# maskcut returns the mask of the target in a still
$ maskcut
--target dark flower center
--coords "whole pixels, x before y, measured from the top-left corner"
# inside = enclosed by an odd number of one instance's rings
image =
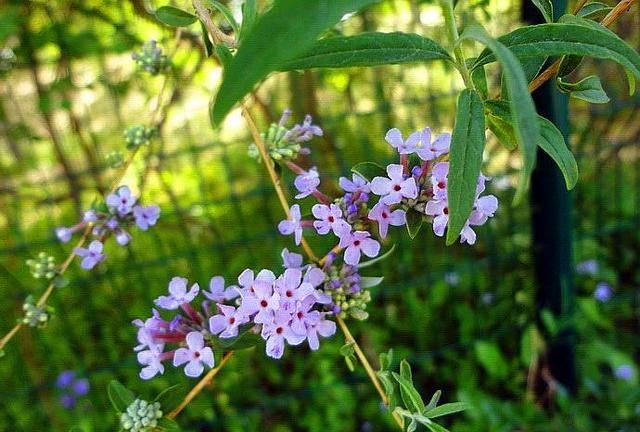
[[[443,209],[443,213],[446,215],[448,215],[449,212],[448,207],[446,207]]]
[[[401,186],[396,184],[393,188],[396,192],[401,190]]]
[[[260,304],[262,307],[266,307],[268,306],[268,302],[267,301],[263,299],[260,303]]]
[[[229,324],[231,324],[231,325],[235,323],[236,320],[235,317],[231,317],[229,320]]]
[[[288,297],[292,297],[292,292],[289,290],[286,291],[286,296]]]
[[[336,220],[335,219],[333,216],[329,216],[328,219],[329,222],[332,223]]]
[[[359,241],[361,240],[355,240],[353,244],[355,245],[353,246],[359,246],[361,242]]]
[[[441,182],[438,182],[437,187],[441,189],[444,189],[446,185],[445,184],[443,181],[439,181]]]
[[[278,334],[282,334],[283,333],[283,329],[282,327],[278,327],[276,330],[277,335]]]

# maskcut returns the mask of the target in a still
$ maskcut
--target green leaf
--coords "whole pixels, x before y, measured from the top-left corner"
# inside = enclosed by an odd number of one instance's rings
[[[520,356],[522,361],[525,366],[529,367],[534,359],[539,357],[545,351],[545,342],[537,328],[534,324],[530,324],[523,333],[521,340]]]
[[[53,279],[53,283],[56,288],[62,288],[68,286],[70,282],[70,280],[62,275],[58,275]]]
[[[482,101],[478,93],[472,90],[466,89],[460,94],[458,99],[456,119],[452,135],[449,159],[448,194],[448,205],[449,217],[446,244],[451,245],[456,241],[472,210],[475,198],[485,142],[485,119]]]
[[[594,20],[599,20],[605,17],[613,8],[605,3],[597,2],[592,2],[584,5],[576,15],[582,18]]]
[[[616,62],[633,72],[636,77],[640,77],[640,55],[629,45],[614,33],[599,24],[589,20],[565,14],[558,23],[544,24],[522,27],[498,38],[498,41],[508,47],[518,59],[534,57],[571,55],[584,56],[606,59]],[[495,61],[496,57],[487,49],[480,54],[473,68]]]
[[[358,267],[360,269],[368,267],[376,263],[384,260],[387,258],[394,252],[395,248],[395,243],[388,251],[381,255],[377,257],[359,264]]]
[[[272,8],[259,18],[242,43],[236,54],[224,72],[223,79],[215,101],[212,105],[211,118],[214,124],[220,123],[233,106],[254,88],[255,84],[287,62],[307,51],[323,31],[335,24],[347,13],[355,11],[374,2],[376,0],[316,0],[311,2],[296,0],[280,0],[275,2]]]
[[[553,5],[551,0],[531,0],[533,4],[537,7],[542,14],[546,22],[550,23],[554,21],[553,18]]]
[[[475,88],[478,92],[483,100],[488,98],[488,85],[484,66],[474,69],[471,73],[471,77],[473,84]]]
[[[337,68],[363,66],[372,66],[434,60],[452,60],[446,50],[432,40],[416,34],[399,32],[387,33],[373,32],[369,33],[361,33],[355,36],[331,37],[320,40],[301,56],[296,57],[280,66],[281,71],[315,68]]]
[[[434,409],[437,405],[441,396],[442,392],[438,389],[433,395],[429,403],[425,408],[425,412]]]
[[[424,221],[424,215],[412,208],[406,210],[406,225],[408,234],[411,239],[414,239],[417,235]]]
[[[510,150],[513,150],[517,148],[517,141],[513,127],[509,120],[493,113],[487,113],[487,124],[489,128],[503,146]]]
[[[542,309],[540,316],[542,321],[546,329],[552,337],[554,335],[559,331],[559,325],[555,317],[552,312],[548,309]]]
[[[360,280],[360,284],[361,288],[371,288],[381,284],[384,279],[384,277],[366,277],[362,276]]]
[[[214,53],[214,49],[213,45],[210,40],[208,31],[202,22],[200,22],[200,24],[202,32],[206,56],[209,57]],[[223,62],[223,67],[224,65],[224,60]]]
[[[215,51],[223,66],[223,67],[227,67],[228,65],[231,61],[233,57],[229,48],[224,45],[220,44],[219,44],[214,47]]]
[[[432,423],[425,426],[432,432],[449,432],[449,430],[444,427],[440,425],[435,423]]]
[[[539,147],[549,155],[554,160],[564,177],[567,189],[573,189],[577,183],[578,179],[578,165],[571,151],[569,150],[562,134],[551,121],[543,117],[538,116],[541,134],[538,143]]]
[[[569,56],[563,56],[558,70],[557,77],[564,77],[568,75],[574,71],[581,63],[584,57],[580,56],[571,55]]]
[[[355,351],[354,350],[354,342],[344,344],[339,350],[339,352],[342,356],[346,357],[353,356]]]
[[[599,77],[592,75],[583,79],[576,83],[570,83],[562,80],[562,78],[557,78],[557,84],[559,89],[564,92],[570,94],[570,96],[579,99],[584,100],[591,103],[600,104],[609,102],[610,100],[602,87]]]
[[[476,356],[478,360],[487,372],[493,377],[501,379],[505,378],[508,372],[507,367],[507,363],[496,345],[492,342],[482,341],[477,341],[474,347]]]
[[[410,365],[406,360],[407,359],[403,359],[400,363],[400,376],[407,380],[409,382],[413,384],[412,375],[412,373]]]
[[[217,338],[213,339],[213,346],[216,348],[220,348],[226,351],[234,350],[234,351],[251,348],[264,342],[263,339],[257,334],[252,331],[253,325],[245,325],[240,329],[238,336],[231,338]]]
[[[400,386],[400,390],[401,396],[406,408],[412,412],[420,413],[424,410],[425,406],[420,395],[413,385],[413,383],[409,381],[405,378],[394,372],[391,373]]]
[[[354,372],[356,364],[353,358],[353,356],[345,356],[344,359],[347,366],[350,372]]]
[[[453,403],[449,403],[443,404],[439,406],[423,413],[427,418],[435,418],[451,414],[469,409],[469,405],[464,402],[455,402]]]
[[[509,102],[513,120],[515,135],[520,146],[523,162],[520,178],[514,199],[514,204],[518,203],[523,199],[529,183],[530,176],[535,164],[536,156],[536,141],[540,134],[535,106],[528,90],[526,76],[520,64],[514,54],[501,43],[490,37],[482,27],[475,25],[468,28],[463,34],[460,39],[475,39],[488,47],[499,60],[502,67],[509,96]],[[544,55],[539,54],[531,57],[540,57]]]
[[[116,380],[112,380],[109,384],[108,389],[108,395],[111,402],[115,409],[119,412],[124,412],[129,405],[135,401],[135,395],[129,390]]]
[[[225,5],[217,1],[213,0],[204,0],[207,6],[211,9],[215,9],[219,11],[223,15],[225,19],[230,25],[235,33],[238,34],[239,30],[239,27],[230,9]]]
[[[242,5],[242,23],[239,37],[239,41],[242,42],[253,27],[257,19],[258,15],[257,4],[257,0],[245,0]]]
[[[164,417],[158,420],[158,427],[159,427],[161,431],[173,432],[177,432],[181,431],[181,429],[177,422],[175,420],[167,418],[168,417]]]
[[[155,16],[157,20],[166,25],[173,27],[185,27],[190,25],[197,21],[197,17],[190,13],[172,6],[162,6],[155,11]]]
[[[387,175],[385,168],[378,164],[373,162],[360,162],[352,167],[351,171],[370,181],[377,176],[386,177]]]

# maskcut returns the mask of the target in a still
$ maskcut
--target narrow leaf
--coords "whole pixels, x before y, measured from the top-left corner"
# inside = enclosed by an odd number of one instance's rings
[[[553,22],[553,5],[551,0],[532,0],[532,2],[538,9],[542,14],[546,22]]]
[[[391,372],[393,376],[399,384],[401,396],[406,408],[413,412],[422,412],[425,406],[423,401],[419,394],[411,382],[406,379],[395,372]]]
[[[202,22],[200,22],[205,50],[206,56],[209,57],[214,54],[214,49],[213,45],[210,40],[208,31]]]
[[[520,178],[514,199],[514,204],[518,203],[523,199],[529,183],[530,176],[535,164],[536,152],[536,141],[540,134],[535,106],[528,90],[526,76],[518,60],[511,51],[500,42],[490,37],[482,27],[475,25],[468,28],[461,37],[461,39],[474,39],[484,44],[498,59],[502,67],[509,96],[510,109],[513,116],[514,131],[519,144],[523,162]],[[529,57],[540,57],[545,55],[543,52]]]
[[[371,288],[377,286],[383,282],[384,278],[385,277],[366,277],[362,276],[360,280],[360,284],[361,288]]]
[[[414,239],[417,235],[424,221],[424,215],[412,208],[406,210],[406,225],[408,234],[411,239]]]
[[[424,413],[425,416],[429,418],[435,418],[451,414],[458,412],[463,411],[469,408],[468,404],[464,402],[457,402],[453,403],[449,403],[443,404],[439,406]]]
[[[538,143],[541,149],[547,153],[555,162],[562,173],[566,183],[567,189],[572,189],[577,184],[578,178],[578,165],[571,151],[569,150],[562,134],[551,121],[543,117],[538,116],[540,124],[541,138]]]
[[[478,93],[472,90],[466,89],[459,95],[455,125],[452,135],[449,164],[450,164],[448,180],[448,206],[449,216],[447,236],[447,244],[450,245],[456,241],[472,210],[476,194],[477,183],[480,172],[485,141],[485,120],[482,101]]]
[[[239,39],[241,43],[253,27],[257,18],[258,14],[257,7],[257,0],[245,0],[242,6],[242,22]]]
[[[190,13],[172,6],[162,6],[155,11],[155,16],[157,20],[166,25],[173,27],[185,27],[190,25],[197,21],[197,17]]]
[[[432,40],[416,34],[399,32],[387,33],[372,32],[370,33],[361,33],[355,36],[337,37],[330,37],[318,41],[305,53],[283,64],[279,70],[290,70],[316,68],[336,68],[362,66],[372,66],[434,60],[452,60],[445,49]]]
[[[407,359],[403,359],[400,363],[400,376],[404,378],[409,382],[413,384],[412,373],[410,365],[406,360]]]
[[[360,269],[368,267],[374,264],[384,260],[387,258],[394,252],[395,248],[395,243],[390,249],[383,254],[377,257],[359,264],[358,267]]]
[[[438,403],[442,393],[441,390],[437,390],[433,395],[429,403],[425,408],[425,412],[431,410],[436,407]]]
[[[587,101],[588,102],[598,104],[608,103],[610,100],[602,87],[600,80],[597,76],[593,75],[574,83],[565,82],[561,77],[557,79],[558,88],[565,93],[569,93],[571,97]]]
[[[599,20],[605,17],[613,8],[605,3],[599,2],[591,2],[586,4],[578,11],[577,16],[582,18],[595,20]]]
[[[120,383],[116,380],[112,380],[109,384],[108,389],[108,395],[111,402],[115,409],[119,412],[124,412],[129,405],[134,402],[135,398],[134,394]]]
[[[255,84],[287,62],[307,51],[323,31],[335,24],[347,13],[355,11],[374,2],[376,0],[316,0],[311,2],[296,0],[281,0],[275,2],[272,8],[259,18],[242,43],[232,61],[225,70],[222,82],[215,101],[212,105],[211,117],[214,124],[219,124],[234,105],[253,89]]]
[[[378,164],[373,162],[360,162],[351,168],[351,171],[370,181],[377,176],[386,177],[386,172],[385,168]]]

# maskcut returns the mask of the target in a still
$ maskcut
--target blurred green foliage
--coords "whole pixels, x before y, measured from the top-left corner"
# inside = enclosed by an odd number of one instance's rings
[[[279,269],[279,250],[292,247],[290,239],[278,236],[274,227],[283,216],[263,168],[246,154],[250,140],[237,113],[231,115],[221,129],[210,129],[207,110],[210,95],[219,80],[218,70],[205,56],[199,27],[193,26],[177,35],[155,22],[144,1],[9,1],[0,11],[0,48],[13,51],[0,58],[0,287],[0,333],[14,325],[25,297],[41,293],[42,282],[31,277],[26,261],[45,251],[61,262],[72,247],[55,241],[54,227],[72,224],[117,175],[104,158],[113,151],[126,151],[123,131],[130,126],[151,121],[164,78],[137,72],[131,54],[153,38],[173,57],[166,99],[172,101],[155,138],[137,158],[125,180],[149,201],[162,205],[162,216],[157,228],[135,238],[128,248],[110,247],[108,264],[89,274],[72,265],[68,286],[56,290],[50,303],[58,311],[46,329],[25,329],[7,346],[0,362],[0,430],[114,430],[118,422],[105,391],[114,378],[147,400],[177,382],[185,393],[194,383],[173,369],[149,382],[140,381],[134,354],[135,329],[130,320],[148,316],[153,299],[165,291],[169,278],[179,274],[206,286],[210,277],[221,273],[230,282],[244,267]],[[502,207],[493,221],[479,231],[479,243],[473,248],[457,245],[448,248],[424,226],[413,243],[398,229],[387,246],[397,243],[393,258],[367,274],[385,274],[385,283],[375,289],[368,323],[353,323],[353,331],[370,358],[393,346],[397,359],[407,357],[413,367],[413,382],[428,395],[442,388],[445,402],[462,399],[473,407],[444,421],[454,431],[631,431],[640,429],[640,393],[638,389],[640,201],[639,100],[625,96],[625,84],[612,64],[587,62],[580,71],[608,68],[604,88],[614,102],[594,109],[579,101],[572,102],[572,145],[578,157],[581,179],[574,194],[575,262],[596,259],[600,267],[594,275],[577,275],[577,309],[573,323],[537,322],[527,206]],[[259,95],[263,124],[278,117],[283,108],[291,106],[298,120],[309,111],[326,132],[301,164],[319,166],[326,192],[336,191],[335,178],[363,159],[389,163],[393,154],[381,138],[391,125],[407,131],[428,125],[437,130],[451,130],[454,102],[450,70],[441,64],[285,74],[267,81]],[[216,380],[178,419],[184,430],[365,431],[395,430],[360,366],[351,374],[339,351],[344,339],[338,334],[315,353],[302,348],[289,350],[280,362],[269,360],[259,349],[239,352]],[[381,4],[365,14],[339,24],[339,32],[414,30],[441,41],[445,36],[434,32],[437,16],[430,2],[400,0]],[[577,328],[579,393],[568,395],[549,375],[543,350],[557,327],[570,324]],[[491,189],[506,204],[512,199],[515,168],[520,161],[489,141]],[[62,407],[55,384],[58,373],[70,368],[89,378],[92,391],[71,410]],[[478,20],[500,15],[488,28],[512,27],[518,21],[519,3],[473,2],[470,11]],[[640,48],[637,12],[618,24],[618,31]],[[613,287],[613,299],[603,304],[592,297],[597,283],[605,281]],[[633,368],[630,380],[616,378],[616,370],[625,364]],[[319,240],[313,247],[319,251],[330,246]]]

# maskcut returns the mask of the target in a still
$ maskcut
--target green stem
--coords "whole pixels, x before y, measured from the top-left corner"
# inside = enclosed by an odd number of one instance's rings
[[[466,87],[472,89],[473,89],[473,84],[465,62],[465,58],[462,49],[458,44],[459,35],[455,18],[453,4],[452,0],[441,0],[441,5],[445,21],[447,31],[453,51],[455,59],[455,64],[462,77]]]

